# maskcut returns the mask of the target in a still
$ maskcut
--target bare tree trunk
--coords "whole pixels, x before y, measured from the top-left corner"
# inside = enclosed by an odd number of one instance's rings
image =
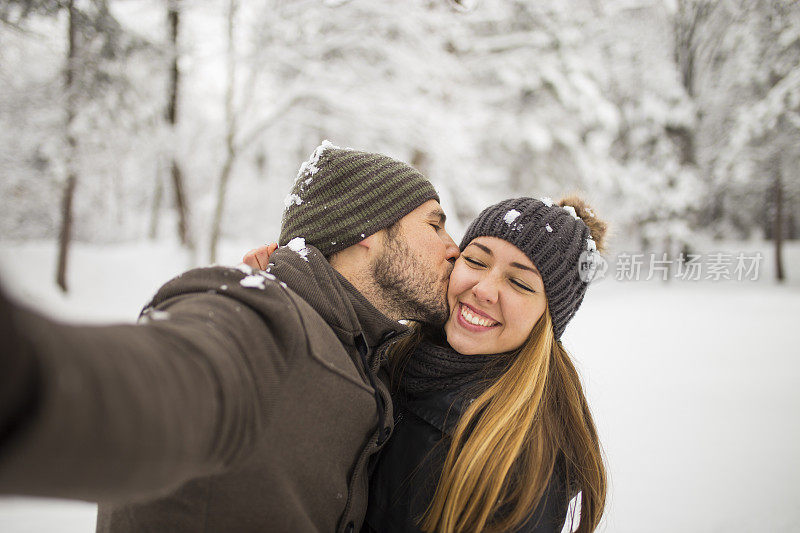
[[[168,0],[168,16],[169,38],[172,55],[171,59],[166,117],[171,132],[174,137],[177,121],[177,109],[180,73],[178,66],[178,35],[180,24],[180,13],[178,4],[176,0]],[[181,244],[191,249],[194,247],[189,225],[189,209],[184,184],[183,173],[179,163],[174,145],[172,145],[170,156],[170,171],[174,194],[175,207],[178,215],[178,234]]]
[[[209,260],[212,264],[216,262],[217,250],[219,241],[221,234],[221,223],[223,215],[227,185],[233,164],[234,154],[229,152],[221,172],[217,193],[217,203],[213,220],[210,247],[210,253]]]
[[[75,173],[70,173],[67,178],[62,198],[62,219],[59,237],[59,248],[57,268],[56,282],[63,292],[67,292],[68,288],[66,278],[69,247],[71,243],[71,238],[73,218],[72,209],[74,195],[77,179]]]
[[[700,50],[702,30],[701,26],[707,19],[713,6],[691,0],[678,0],[678,11],[673,21],[673,30],[674,38],[673,57],[687,95],[694,101],[696,97],[696,78],[698,58]],[[667,127],[667,132],[680,149],[682,165],[697,165],[696,143],[694,128],[678,127]]]
[[[775,216],[773,230],[773,235],[775,247],[775,263],[776,267],[775,274],[777,282],[783,282],[785,278],[783,265],[782,252],[784,227],[783,226],[783,198],[782,171],[780,161],[780,156],[776,156],[773,171],[775,195]]]
[[[66,110],[65,138],[68,151],[67,160],[67,176],[63,193],[61,211],[62,216],[59,240],[59,246],[56,277],[56,282],[63,292],[67,292],[67,272],[68,254],[71,241],[73,218],[73,200],[77,183],[77,174],[75,169],[77,141],[72,130],[76,109],[74,82],[77,38],[76,15],[73,0],[68,0],[66,6],[68,13],[68,39],[67,62],[65,76]]]
[[[221,170],[217,193],[217,203],[213,220],[210,244],[210,263],[216,262],[217,249],[221,232],[221,227],[224,211],[227,188],[234,162],[237,156],[237,149],[235,143],[235,135],[237,126],[234,105],[235,77],[236,72],[235,67],[236,59],[235,54],[234,25],[237,6],[237,0],[230,0],[227,21],[227,35],[228,39],[226,88],[225,101],[226,123],[226,157]]]
[[[178,213],[178,234],[181,244],[191,249],[195,246],[190,236],[188,217],[188,208],[184,186],[184,180],[182,170],[174,154],[170,166],[170,172],[174,194],[175,206]]]

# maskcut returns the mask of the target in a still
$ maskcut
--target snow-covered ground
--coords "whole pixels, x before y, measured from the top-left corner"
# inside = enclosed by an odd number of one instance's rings
[[[573,354],[582,375],[608,460],[610,479],[609,503],[602,531],[624,533],[798,532],[800,527],[800,356],[791,336],[800,316],[800,246],[793,242],[785,251],[789,282],[779,287],[772,282],[769,244],[734,243],[727,247],[716,243],[716,250],[762,251],[766,259],[758,282],[618,282],[611,276],[593,286],[565,336],[565,345]],[[90,322],[131,321],[160,284],[187,267],[191,259],[168,243],[109,246],[75,245],[71,270],[72,294],[63,298],[51,284],[55,248],[51,243],[0,243],[0,271],[4,283],[16,297],[57,317]],[[93,504],[24,498],[0,498],[0,531],[11,533],[48,531],[67,532],[93,532],[95,508]],[[235,263],[247,245],[227,244],[220,255],[222,262]]]

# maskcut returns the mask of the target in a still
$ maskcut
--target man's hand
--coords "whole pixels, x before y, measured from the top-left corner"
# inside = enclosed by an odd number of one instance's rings
[[[269,257],[278,247],[278,243],[272,243],[249,251],[243,257],[242,262],[255,269],[266,270],[269,263]]]

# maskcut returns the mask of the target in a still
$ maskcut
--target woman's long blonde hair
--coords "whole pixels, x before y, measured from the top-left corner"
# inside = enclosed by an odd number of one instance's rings
[[[597,526],[603,513],[607,486],[605,469],[596,429],[574,365],[560,342],[555,341],[550,313],[547,308],[523,346],[500,361],[506,370],[469,407],[461,417],[454,432],[434,496],[421,522],[422,530],[428,532],[498,532],[514,530],[528,519],[542,498],[560,454],[563,459],[563,483],[570,496],[580,493],[580,522],[577,532],[592,532]],[[420,338],[418,333],[398,347],[392,357],[395,381]]]

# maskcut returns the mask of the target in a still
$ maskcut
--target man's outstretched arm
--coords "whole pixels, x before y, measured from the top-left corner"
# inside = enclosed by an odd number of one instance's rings
[[[257,438],[295,346],[299,322],[279,288],[262,292],[258,312],[234,297],[197,291],[205,282],[202,273],[189,281],[190,291],[177,290],[158,305],[148,325],[92,327],[63,325],[22,309],[0,296],[1,394],[0,410],[0,492],[98,500],[129,499],[171,489],[191,478],[212,473],[247,456]],[[232,291],[238,290],[240,273],[234,271]]]
[[[39,387],[39,373],[32,347],[15,323],[12,305],[0,287],[0,355],[0,415],[0,455],[4,446],[18,431],[19,427],[28,421],[36,407]]]

